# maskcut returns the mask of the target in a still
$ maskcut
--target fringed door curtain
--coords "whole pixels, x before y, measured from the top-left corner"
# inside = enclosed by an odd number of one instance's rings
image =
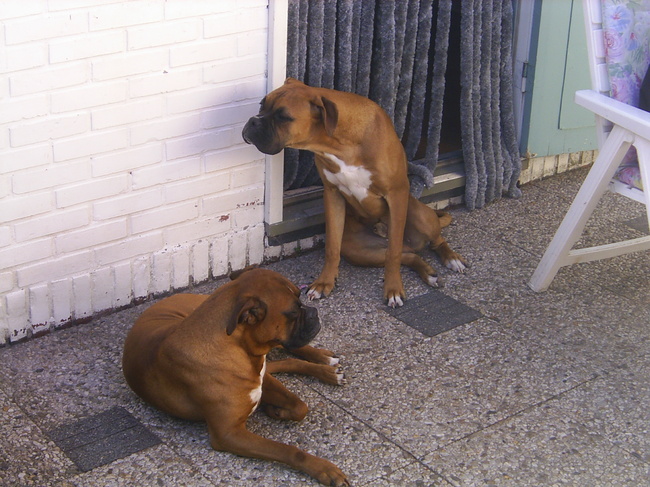
[[[521,193],[516,185],[521,169],[521,163],[515,129],[513,99],[512,57],[513,17],[512,3],[507,0],[462,0],[461,29],[461,127],[463,151],[466,174],[465,201],[469,209],[479,208],[505,194],[512,197],[519,197]]]
[[[352,92],[371,98],[383,107],[393,120],[408,156],[411,191],[416,197],[433,184],[433,173],[438,159],[453,2],[449,0],[289,0],[287,74],[311,85]],[[512,38],[513,20],[512,3],[507,0],[461,0],[461,132],[466,178],[465,201],[469,209],[480,207],[504,194],[515,197],[520,195],[516,185],[521,167],[515,132],[512,97]],[[284,190],[321,184],[310,153],[288,149],[285,154]]]

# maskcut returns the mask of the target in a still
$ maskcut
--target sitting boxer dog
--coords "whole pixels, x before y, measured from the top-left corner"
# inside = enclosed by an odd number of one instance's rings
[[[312,151],[315,155],[315,162],[324,186],[324,200],[326,227],[324,266],[320,275],[310,286],[308,293],[310,300],[329,294],[335,285],[341,255],[350,263],[363,266],[384,267],[384,297],[391,307],[402,306],[405,296],[400,271],[401,264],[412,267],[428,285],[439,286],[435,270],[415,253],[428,245],[438,254],[444,264],[454,271],[463,272],[467,264],[463,258],[451,249],[441,234],[441,229],[452,221],[448,213],[434,211],[411,195],[407,173],[407,157],[389,117],[377,104],[362,96],[328,89],[310,87],[290,77],[283,86],[270,93],[262,100],[259,114],[248,121],[242,133],[245,142],[254,144],[262,153],[275,154],[287,147]]]
[[[311,375],[329,384],[342,384],[344,380],[335,357],[329,351],[306,346],[320,330],[317,309],[301,305],[300,291],[292,282],[275,272],[263,269],[252,269],[242,273],[210,295],[178,294],[164,299],[147,309],[138,319],[126,337],[123,358],[123,373],[130,388],[148,403],[165,412],[180,418],[206,421],[212,448],[240,455],[282,462],[311,476],[327,486],[350,486],[346,476],[338,467],[328,461],[309,454],[295,447],[270,440],[249,432],[246,427],[247,419],[259,405],[273,418],[301,421],[308,411],[307,405],[270,374],[280,372],[291,372]],[[266,354],[276,346],[283,346],[295,354],[309,359],[313,363],[293,358],[266,362]]]

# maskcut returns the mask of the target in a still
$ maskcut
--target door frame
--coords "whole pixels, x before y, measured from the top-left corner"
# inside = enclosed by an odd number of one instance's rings
[[[287,60],[288,10],[288,0],[269,0],[268,50],[267,73],[267,93],[282,85],[286,77]],[[284,150],[277,154],[265,156],[265,189],[264,220],[267,225],[281,222],[283,218],[283,196]]]

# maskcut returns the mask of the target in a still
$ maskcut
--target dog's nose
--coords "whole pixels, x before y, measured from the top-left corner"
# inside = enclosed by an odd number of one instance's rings
[[[312,306],[306,306],[304,307],[305,311],[305,321],[310,324],[315,322],[319,323],[318,309]]]
[[[242,138],[246,143],[251,144],[252,142],[248,135],[249,131],[259,128],[261,124],[261,120],[259,116],[251,117],[245,125],[242,131]]]
[[[250,118],[246,125],[251,128],[256,128],[260,126],[261,126],[262,121],[262,117],[259,115],[257,115]]]

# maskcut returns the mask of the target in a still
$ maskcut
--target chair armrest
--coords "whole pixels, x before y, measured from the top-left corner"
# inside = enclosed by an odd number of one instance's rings
[[[650,141],[650,113],[619,101],[591,90],[580,90],[575,93],[575,102],[579,105],[623,128]]]

